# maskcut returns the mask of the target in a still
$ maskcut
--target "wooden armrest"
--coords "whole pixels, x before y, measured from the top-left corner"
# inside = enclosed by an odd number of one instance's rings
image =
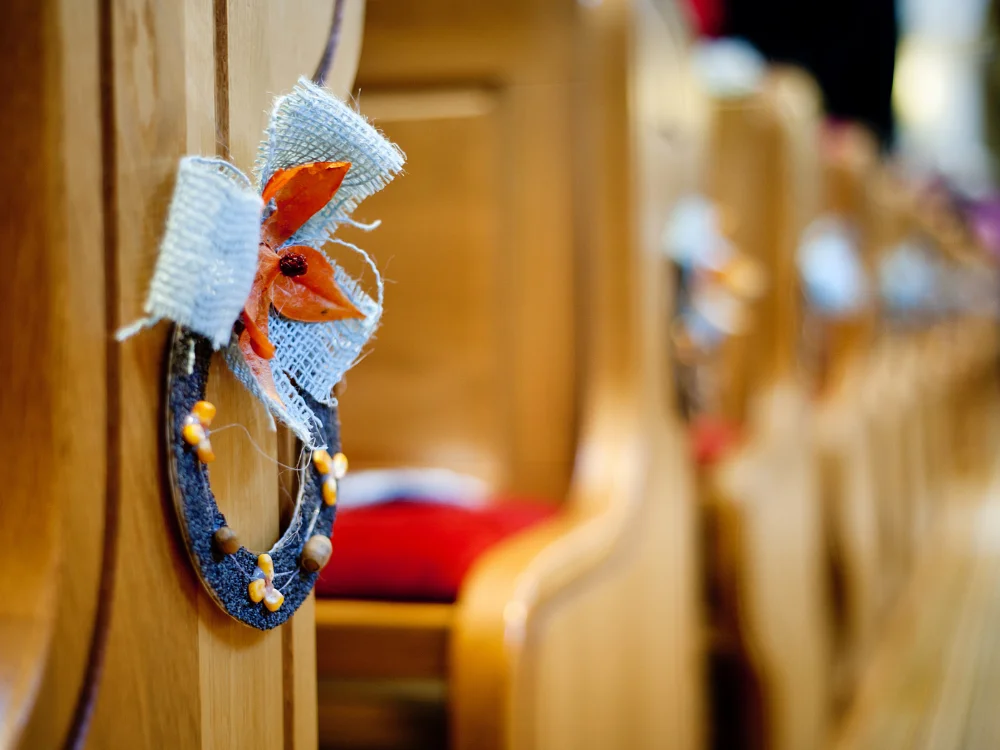
[[[611,557],[625,546],[642,503],[644,471],[651,440],[644,445],[638,429],[636,405],[628,401],[607,399],[595,416],[578,453],[577,468],[567,512],[488,551],[469,573],[456,606],[451,647],[452,713],[455,747],[485,750],[510,746],[519,732],[528,731],[514,702],[526,700],[529,648],[540,619],[558,609],[563,596],[585,596],[588,586],[607,566]],[[580,628],[594,625],[589,622],[579,622]]]

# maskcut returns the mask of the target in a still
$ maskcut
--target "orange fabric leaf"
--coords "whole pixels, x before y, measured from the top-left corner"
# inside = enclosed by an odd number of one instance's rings
[[[364,314],[348,299],[335,280],[334,268],[323,252],[307,246],[293,246],[284,249],[281,254],[298,253],[306,258],[306,274],[290,277],[280,276],[275,280],[272,290],[272,302],[278,312],[288,318],[302,322],[326,322],[351,318],[364,318]]]
[[[263,238],[275,249],[290,237],[329,202],[339,188],[350,166],[350,162],[314,162],[276,171],[265,186],[262,196],[265,205],[274,199],[276,210],[263,222]]]
[[[276,389],[270,365],[268,360],[257,355],[248,328],[239,335],[239,345],[249,369],[263,392],[269,397],[279,404],[283,403]]]
[[[254,352],[261,358],[270,359],[274,356],[275,348],[268,338],[268,317],[271,301],[271,289],[276,278],[280,275],[278,255],[262,244],[259,251],[259,262],[252,288],[244,307],[243,322]]]

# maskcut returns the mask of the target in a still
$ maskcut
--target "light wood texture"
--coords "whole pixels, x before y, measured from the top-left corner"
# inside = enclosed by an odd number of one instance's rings
[[[6,94],[0,118],[5,136],[0,149],[13,170],[1,189],[4,208],[0,224],[8,268],[0,285],[5,301],[3,319],[7,340],[0,350],[0,412],[5,428],[0,451],[4,485],[0,509],[0,562],[11,593],[0,606],[0,747],[56,747],[65,741],[85,678],[98,601],[105,515],[106,438],[105,343],[97,2],[8,3],[4,9],[2,79]]]
[[[408,175],[360,209],[385,223],[362,243],[374,250],[389,279],[386,317],[374,351],[352,374],[343,396],[345,446],[366,464],[439,463],[478,473],[504,489],[567,499],[559,519],[494,547],[475,563],[453,608],[433,609],[429,620],[406,605],[320,602],[319,659],[323,716],[342,717],[344,701],[361,696],[360,676],[446,678],[451,748],[695,747],[699,744],[701,708],[691,494],[679,431],[666,399],[669,371],[663,348],[669,298],[658,242],[672,199],[693,169],[695,103],[684,68],[679,16],[644,2],[609,2],[586,8],[525,1],[511,5],[371,4],[361,70],[361,108],[409,153]],[[404,660],[392,676],[386,670],[390,633],[427,651]],[[356,728],[324,724],[320,739],[343,748],[366,740],[347,737]],[[343,643],[364,643],[356,658],[339,652]],[[400,716],[389,707],[370,716]],[[663,97],[683,90],[691,99]]]

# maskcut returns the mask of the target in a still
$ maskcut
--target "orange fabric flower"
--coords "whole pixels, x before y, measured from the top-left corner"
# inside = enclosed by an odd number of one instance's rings
[[[364,317],[336,284],[333,267],[323,252],[307,246],[283,246],[307,221],[328,204],[339,188],[350,166],[349,162],[314,162],[276,171],[265,186],[262,197],[266,206],[274,200],[275,210],[263,220],[257,272],[242,314],[243,329],[239,335],[239,346],[253,375],[268,396],[280,403],[268,362],[274,355],[275,349],[268,337],[268,316],[272,305],[284,317],[303,322],[325,322]]]

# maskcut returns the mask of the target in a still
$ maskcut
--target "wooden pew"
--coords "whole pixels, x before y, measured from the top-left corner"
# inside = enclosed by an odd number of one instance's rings
[[[409,154],[407,177],[363,207],[384,224],[363,242],[388,269],[386,316],[374,351],[349,377],[342,404],[346,448],[354,468],[401,465],[443,466],[479,475],[503,491],[551,497],[561,510],[553,521],[496,545],[474,564],[453,604],[327,600],[316,603],[321,739],[329,747],[449,746],[457,749],[698,747],[701,717],[692,501],[680,431],[664,390],[667,280],[657,269],[659,232],[691,146],[692,127],[685,101],[673,96],[686,85],[678,15],[636,2],[582,6],[468,4],[458,14],[449,2],[371,5],[359,78],[361,107]]]
[[[834,705],[838,710],[847,704],[859,669],[872,645],[879,617],[880,585],[877,467],[872,457],[877,404],[866,398],[868,358],[878,316],[876,279],[870,253],[871,233],[870,190],[879,155],[874,137],[861,126],[851,124],[829,133],[828,149],[824,151],[824,210],[856,232],[857,248],[868,278],[868,298],[863,308],[849,316],[817,321],[824,347],[819,382],[815,428],[829,558]]]
[[[733,216],[735,244],[761,261],[768,275],[768,289],[757,306],[753,331],[742,341],[733,341],[741,349],[732,359],[743,372],[744,391],[734,399],[734,416],[745,416],[746,443],[712,468],[708,481],[709,513],[714,525],[729,531],[714,550],[734,601],[729,602],[762,693],[762,734],[750,740],[769,749],[818,747],[825,741],[828,721],[829,665],[822,512],[807,389],[796,373],[797,341],[800,319],[794,256],[802,231],[819,209],[820,174],[817,157],[818,95],[811,81],[794,70],[773,70],[759,94],[713,103],[710,182],[712,197]]]
[[[3,281],[16,346],[4,348],[4,416],[11,429],[2,454],[16,464],[5,468],[1,557],[13,591],[0,612],[0,746],[45,750],[59,747],[316,748],[314,625],[310,601],[281,629],[261,633],[230,619],[208,596],[193,573],[177,527],[163,460],[163,363],[168,326],[162,325],[120,345],[112,333],[141,315],[180,159],[184,154],[222,155],[250,174],[273,98],[316,70],[331,28],[332,4],[327,0],[296,0],[271,5],[207,0],[160,3],[44,0],[7,7],[4,52],[9,96],[4,119],[8,162],[21,164],[24,177],[10,181],[6,204],[19,225],[7,227],[16,271]],[[266,550],[279,534],[278,468],[234,429],[213,438],[218,456],[210,475],[220,505],[248,545]],[[266,454],[276,455],[276,435],[261,405],[215,360],[209,394],[224,421],[245,425]],[[356,65],[364,2],[349,0],[344,8],[340,49],[328,81],[341,96],[349,92]]]
[[[871,452],[877,470],[880,550],[883,611],[892,606],[911,566],[915,545],[915,511],[920,505],[918,498],[926,489],[918,479],[925,466],[920,449],[922,432],[920,376],[916,371],[920,322],[913,316],[902,318],[885,307],[869,364],[866,391],[868,407],[873,419],[874,439]],[[878,268],[887,254],[895,251],[900,244],[913,239],[912,226],[906,212],[906,185],[887,168],[876,176],[871,193],[873,265]]]

